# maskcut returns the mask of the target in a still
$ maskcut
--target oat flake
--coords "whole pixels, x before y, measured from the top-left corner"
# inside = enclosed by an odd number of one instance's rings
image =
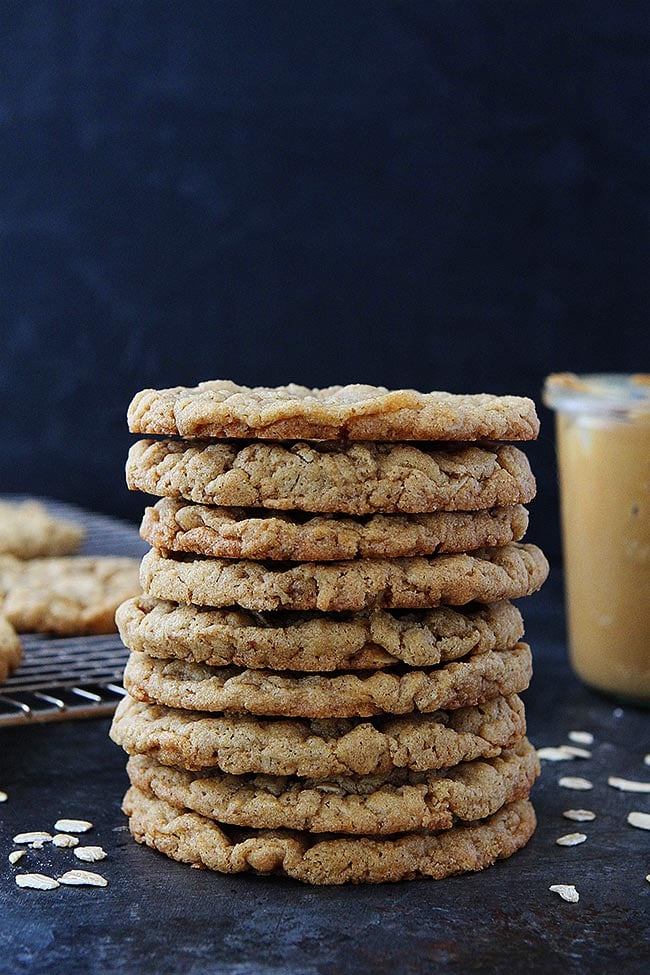
[[[556,844],[562,846],[573,846],[581,844],[587,840],[586,834],[575,832],[574,833],[566,834],[555,840]]]
[[[105,859],[107,855],[103,848],[99,846],[83,846],[74,850],[75,857],[84,862],[95,862]]]
[[[62,848],[70,848],[78,846],[79,841],[78,837],[64,833],[58,833],[51,839],[54,846]]]
[[[5,803],[8,799],[8,794],[0,789],[0,803]]]
[[[582,791],[587,791],[593,789],[593,784],[587,779],[580,777],[573,777],[568,776],[562,777],[558,780],[558,785],[564,788]]]
[[[573,758],[562,746],[558,747],[551,747],[553,746],[537,749],[537,755],[539,759],[551,761],[568,761]]]
[[[10,853],[8,857],[9,862],[13,865],[17,863],[26,854],[26,850],[15,850]]]
[[[33,874],[19,874],[15,876],[15,881],[16,885],[22,888],[27,888],[43,890],[50,890],[59,887],[58,881],[53,878],[41,874],[35,873]]]
[[[562,813],[563,817],[570,820],[578,822],[586,822],[595,820],[596,815],[593,811],[584,809],[569,809]]]
[[[552,892],[558,893],[561,898],[566,901],[572,903],[577,903],[579,900],[579,894],[574,885],[557,884],[549,886],[549,890]]]
[[[59,883],[66,885],[79,886],[85,885],[90,886],[105,887],[108,885],[108,881],[100,875],[89,871],[77,869],[68,871],[62,876],[58,878]]]
[[[650,814],[646,813],[633,811],[628,814],[627,821],[630,825],[643,830],[650,830]]]
[[[591,732],[577,731],[570,731],[568,735],[569,740],[579,745],[592,745],[594,742],[594,736]]]
[[[639,793],[646,793],[650,794],[650,782],[643,782],[625,779],[617,777],[608,777],[608,785],[621,791]]]
[[[13,842],[17,844],[31,844],[39,842],[51,842],[52,838],[51,834],[47,832],[37,831],[29,832],[16,834],[13,838]]]
[[[83,833],[92,829],[93,824],[88,821],[69,819],[60,819],[54,824],[54,828],[58,831],[65,833]]]
[[[587,759],[591,757],[591,752],[583,748],[570,745],[561,745],[556,747],[545,747],[537,750],[538,757],[543,760],[556,761],[568,761],[577,758]]]
[[[576,758],[588,759],[592,757],[592,753],[584,748],[573,746],[565,745],[561,746],[562,750],[566,752],[569,756]]]

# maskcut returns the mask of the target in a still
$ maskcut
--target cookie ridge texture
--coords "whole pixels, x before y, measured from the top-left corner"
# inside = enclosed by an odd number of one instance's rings
[[[379,775],[402,769],[419,772],[453,766],[477,758],[492,758],[514,745],[526,732],[525,710],[519,697],[498,697],[476,706],[449,711],[437,711],[427,715],[381,716],[370,719],[314,719],[260,718],[250,715],[213,715],[138,702],[127,696],[119,704],[112,723],[111,738],[131,755],[145,755],[162,764],[197,770],[213,767],[235,775],[252,773],[319,778],[356,775]]]
[[[234,776],[211,770],[192,772],[160,765],[151,759],[141,756],[130,758],[127,769],[131,784],[159,799],[225,824],[261,829],[290,829],[310,832],[384,835],[421,829],[434,830],[450,829],[457,821],[471,822],[492,815],[505,804],[527,797],[539,772],[539,762],[535,749],[524,739],[496,758],[475,760],[447,770],[423,773],[395,772],[388,776],[340,777],[333,779],[306,779],[266,776]]]
[[[230,668],[212,668],[179,660],[166,661],[131,652],[124,674],[124,687],[135,700],[189,710],[295,717],[365,717],[380,714],[405,714],[416,710],[425,713],[474,705],[496,697],[519,693],[528,687],[532,673],[531,653],[527,644],[519,643],[508,651],[491,651],[424,670],[387,670],[351,673],[292,675],[271,671]]]
[[[485,547],[496,547],[523,538],[528,525],[528,512],[521,504],[473,512],[439,512],[415,515],[374,515],[365,518],[337,515],[314,515],[307,517],[290,512],[271,513],[267,510],[206,506],[166,497],[145,510],[140,532],[143,539],[163,553],[191,553],[214,557],[260,560],[311,561],[428,556],[441,553],[466,552]]]
[[[355,515],[382,513],[418,514],[439,511],[469,511],[527,503],[535,497],[536,483],[525,454],[512,445],[426,445],[378,443],[330,444],[239,442],[202,443],[172,440],[140,440],[131,446],[126,463],[127,487],[157,496],[180,498],[200,504]]]
[[[541,550],[531,544],[512,543],[498,548],[478,550],[473,553],[399,559],[360,559],[352,561],[290,564],[271,562],[236,561],[194,556],[168,558],[153,550],[146,554],[141,563],[140,581],[143,591],[151,596],[180,603],[219,607],[236,605],[253,611],[288,610],[359,611],[369,608],[406,609],[427,609],[443,605],[463,605],[473,601],[488,603],[525,597],[539,589],[547,577],[549,566]]]
[[[454,394],[438,391],[423,393],[411,389],[389,390],[384,387],[358,384],[311,389],[295,384],[276,387],[246,387],[227,380],[211,380],[190,388],[179,386],[160,390],[145,389],[135,395],[128,409],[128,424],[131,432],[176,435],[186,438],[252,437],[259,439],[277,439],[422,440],[531,440],[538,435],[539,423],[533,401],[525,397],[484,394]]]
[[[395,612],[380,610],[335,616],[318,613],[253,613],[242,609],[201,607],[139,596],[125,602],[117,609],[116,622],[123,642],[129,649],[162,659],[176,658],[214,666],[236,666],[260,669],[326,672],[336,670],[382,669],[402,662],[415,667],[426,667],[475,653],[512,647],[524,635],[523,621],[519,610],[509,602],[470,606],[460,610],[445,606],[429,611]]]
[[[460,873],[480,870],[520,849],[534,832],[536,821],[532,803],[522,800],[506,805],[487,819],[440,832],[405,833],[395,838],[323,836],[289,830],[267,831],[224,827],[209,819],[173,806],[131,787],[125,797],[123,805],[134,838],[174,859],[229,874],[250,870],[263,874],[282,874],[310,884],[379,883],[426,877],[437,879]]]

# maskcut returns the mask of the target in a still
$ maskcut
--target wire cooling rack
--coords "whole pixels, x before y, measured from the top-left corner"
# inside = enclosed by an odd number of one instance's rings
[[[21,667],[0,686],[0,726],[111,715],[125,691],[122,686],[122,675],[128,653],[117,633],[111,635],[58,638],[40,634],[22,634],[21,639],[24,653]],[[136,527],[111,517],[92,513],[73,505],[42,498],[38,498],[52,514],[81,524],[87,532],[79,554],[90,555],[113,555],[142,557],[148,547],[139,537]],[[2,500],[26,501],[24,496],[3,496]]]

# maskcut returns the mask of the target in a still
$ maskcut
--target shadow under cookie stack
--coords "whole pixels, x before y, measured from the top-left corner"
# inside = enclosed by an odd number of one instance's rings
[[[521,543],[536,485],[524,453],[508,442],[535,438],[539,429],[534,404],[524,398],[396,391],[364,386],[309,390],[296,386],[255,390],[218,380],[195,387],[139,392],[129,408],[130,431],[163,438],[140,440],[129,451],[128,487],[162,498],[145,512],[141,533],[152,547],[140,567],[144,595],[124,602],[116,616],[122,639],[132,652],[123,678],[128,694],[116,712],[111,735],[129,754],[130,788],[123,803],[134,838],[178,860],[226,873],[283,874],[313,884],[376,882],[451,875],[481,869],[521,849],[535,830],[535,815],[528,796],[538,772],[537,754],[525,737],[525,715],[518,695],[531,681],[531,657],[519,611],[510,601],[537,591],[547,576],[548,564],[538,547]]]

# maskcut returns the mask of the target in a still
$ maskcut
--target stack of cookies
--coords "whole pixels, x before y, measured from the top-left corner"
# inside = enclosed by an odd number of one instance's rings
[[[115,717],[111,735],[129,754],[130,788],[123,802],[134,838],[176,859],[223,872],[282,873],[309,883],[382,882],[479,870],[523,847],[536,827],[528,794],[538,772],[537,755],[525,737],[525,715],[518,695],[531,681],[531,657],[519,611],[510,601],[538,590],[549,569],[540,549],[522,542],[535,483],[524,453],[507,442],[534,438],[539,430],[534,404],[525,398],[394,391],[360,385],[314,390],[296,386],[248,389],[222,380],[193,387],[142,391],[128,410],[131,432],[160,436],[135,443],[126,466],[128,486],[162,498],[144,516],[141,533],[152,547],[140,566],[144,595],[126,601],[116,614],[121,636],[132,652],[125,674],[127,694]]]

